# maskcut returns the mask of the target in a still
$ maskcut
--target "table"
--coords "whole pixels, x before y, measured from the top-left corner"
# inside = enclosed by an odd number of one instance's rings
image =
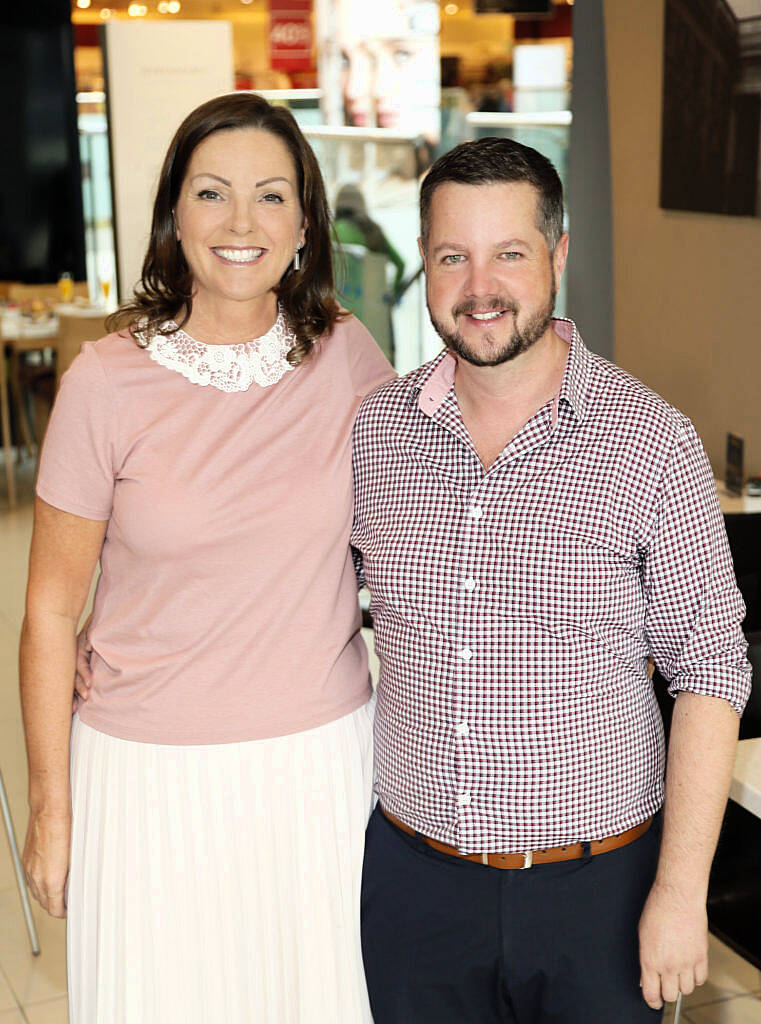
[[[722,832],[712,867],[708,896],[708,912],[710,931],[761,971],[761,932],[758,927],[761,916],[761,788],[761,736],[741,740],[737,746],[730,788],[730,798],[723,821]]]
[[[757,817],[761,818],[761,737],[742,740],[738,743],[729,797]]]
[[[721,508],[724,515],[731,514],[761,512],[761,496],[749,496],[746,494],[739,495],[728,492],[723,481],[716,479],[715,482]]]
[[[33,325],[26,327],[23,323],[16,329],[9,329],[4,325],[0,332],[0,342],[1,346],[10,345],[13,359],[20,351],[29,351],[50,347],[56,349],[58,337],[58,323],[56,318],[52,318],[41,326]],[[4,454],[9,503],[11,509],[15,508],[16,502],[15,475],[11,437],[9,403],[9,383],[6,371],[6,364],[4,353],[0,353],[0,418],[0,429]],[[21,396],[15,395],[18,403]]]

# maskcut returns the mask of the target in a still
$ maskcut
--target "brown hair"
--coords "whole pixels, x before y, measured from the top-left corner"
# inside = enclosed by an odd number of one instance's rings
[[[563,193],[561,181],[552,163],[538,151],[508,138],[486,137],[463,143],[444,154],[435,162],[423,179],[420,192],[421,240],[426,247],[430,228],[430,213],[433,194],[440,185],[450,182],[461,184],[479,185],[506,182],[525,182],[533,186],[538,192],[537,226],[546,240],[549,250],[553,252],[563,232]]]
[[[174,319],[181,327],[189,319],[192,308],[193,277],[176,237],[173,212],[190,159],[197,146],[211,134],[223,130],[255,128],[272,134],[284,142],[296,166],[299,199],[307,226],[299,272],[289,265],[276,290],[279,303],[297,338],[287,358],[294,365],[303,360],[319,337],[332,329],[341,314],[335,295],[332,260],[330,215],[323,180],[316,157],[289,110],[271,105],[259,95],[242,92],[224,95],[206,102],[190,113],[178,128],[162,165],[153,212],[149,246],[143,263],[140,288],[136,288],[132,301],[125,303],[106,320],[109,331],[127,327],[140,345],[146,343],[138,334],[148,338],[161,331],[163,322]]]

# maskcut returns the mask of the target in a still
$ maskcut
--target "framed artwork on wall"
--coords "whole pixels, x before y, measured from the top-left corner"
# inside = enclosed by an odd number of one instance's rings
[[[761,216],[761,0],[666,0],[665,13],[660,203],[663,208],[756,217]]]

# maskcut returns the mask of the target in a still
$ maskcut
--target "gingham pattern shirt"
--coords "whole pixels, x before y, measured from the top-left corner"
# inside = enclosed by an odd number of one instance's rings
[[[361,405],[354,434],[355,516],[352,543],[362,556],[381,667],[376,722],[377,791],[384,807],[421,832],[459,848],[461,852],[521,852],[607,836],[637,825],[660,807],[663,797],[664,739],[661,719],[647,670],[650,654],[672,688],[724,698],[740,713],[750,691],[750,668],[740,624],[744,616],[709,463],[690,421],[634,378],[586,349],[572,322],[556,318],[553,329],[571,346],[559,395],[531,417],[485,473],[459,413],[454,387],[455,360],[446,352],[411,374],[382,386]]]

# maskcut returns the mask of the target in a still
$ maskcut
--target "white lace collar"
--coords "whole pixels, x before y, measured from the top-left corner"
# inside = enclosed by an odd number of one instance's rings
[[[254,382],[261,387],[274,386],[293,366],[284,358],[295,342],[295,335],[288,325],[283,312],[279,308],[276,322],[265,335],[249,342],[231,345],[209,345],[195,340],[172,321],[165,323],[161,330],[173,329],[169,334],[156,333],[146,344],[146,349],[153,360],[163,366],[176,371],[193,383],[202,386],[211,386],[224,392],[246,392]]]

